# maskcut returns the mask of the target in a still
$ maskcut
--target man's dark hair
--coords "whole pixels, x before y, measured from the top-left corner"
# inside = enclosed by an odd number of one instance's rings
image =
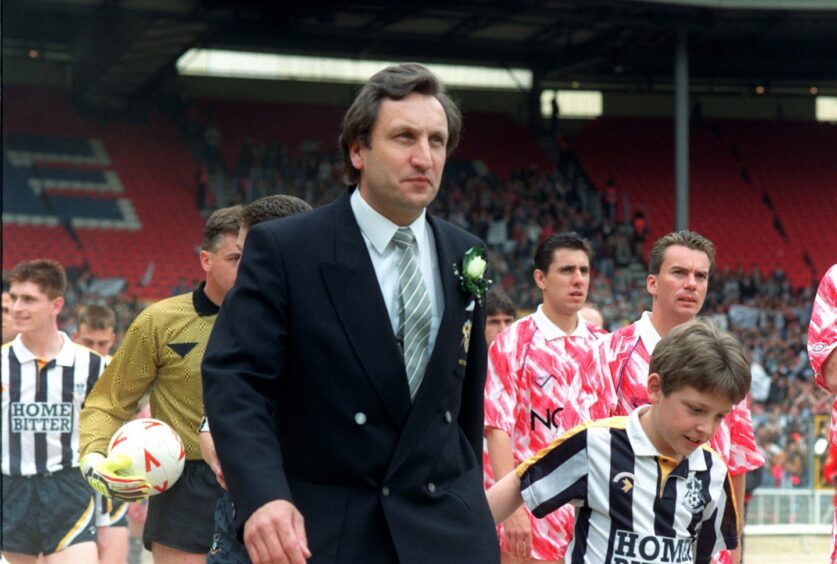
[[[653,245],[649,257],[649,273],[655,275],[659,274],[667,249],[672,246],[682,246],[692,250],[700,251],[706,254],[709,260],[710,265],[709,274],[712,275],[715,270],[715,250],[713,242],[697,232],[688,230],[682,230],[663,235]]]
[[[486,294],[485,308],[486,316],[490,316],[504,314],[516,317],[517,313],[516,308],[510,297],[501,288],[491,288]]]
[[[18,263],[9,274],[8,279],[10,284],[25,282],[31,282],[37,285],[44,294],[53,299],[64,296],[67,288],[67,278],[65,268],[56,261],[49,259],[34,259]]]
[[[201,250],[211,252],[217,251],[221,244],[224,235],[232,234],[237,236],[240,224],[240,219],[242,211],[242,206],[237,205],[232,207],[222,208],[217,210],[212,213],[207,220],[203,235]]]
[[[302,200],[293,196],[287,195],[272,195],[260,198],[245,206],[242,211],[240,221],[242,228],[248,229],[260,223],[273,219],[281,218],[311,210],[312,208],[309,204]]]
[[[555,251],[559,249],[579,250],[585,252],[592,263],[593,251],[589,242],[574,231],[572,232],[562,232],[551,235],[544,240],[537,246],[534,257],[534,268],[545,273],[548,272],[549,267],[553,260]]]
[[[456,103],[448,96],[442,83],[435,74],[422,65],[415,63],[407,63],[387,67],[372,76],[359,92],[343,119],[339,143],[343,156],[346,180],[350,184],[356,184],[360,178],[360,171],[355,169],[351,161],[350,148],[355,141],[360,141],[366,148],[371,146],[371,132],[378,115],[381,101],[385,99],[400,100],[414,92],[435,97],[441,104],[447,117],[448,135],[446,151],[449,156],[459,143],[462,120],[462,115]]]

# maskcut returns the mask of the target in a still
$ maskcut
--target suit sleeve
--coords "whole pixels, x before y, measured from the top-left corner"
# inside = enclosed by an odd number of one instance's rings
[[[232,498],[236,504],[235,525],[239,529],[253,512],[266,503],[279,499],[291,500],[290,490],[283,469],[283,458],[272,411],[285,364],[287,328],[287,289],[283,254],[268,230],[257,226],[249,231],[235,286],[226,296],[209,340],[202,366],[203,389],[206,417],[212,421],[211,432]]]

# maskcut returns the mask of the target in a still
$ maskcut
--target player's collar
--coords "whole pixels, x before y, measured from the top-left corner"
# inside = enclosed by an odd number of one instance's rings
[[[205,281],[200,283],[199,287],[194,290],[192,298],[193,306],[200,317],[201,316],[207,316],[217,314],[219,311],[219,306],[213,303],[205,293]]]
[[[62,337],[63,341],[62,347],[54,360],[56,365],[70,367],[74,365],[75,361],[75,350],[72,342],[65,332],[58,331],[58,334]],[[28,362],[37,360],[37,357],[26,347],[22,341],[22,337],[19,333],[12,342],[12,347],[18,360],[22,364]]]
[[[543,304],[540,304],[537,309],[532,315],[532,317],[538,329],[547,341],[563,337],[578,337],[586,340],[589,336],[589,332],[587,328],[586,324],[579,314],[577,314],[577,324],[575,330],[570,334],[568,334],[550,320],[543,311]]]
[[[643,428],[639,419],[641,413],[650,408],[650,406],[641,406],[629,414],[626,427],[629,440],[635,456],[654,457],[664,456],[659,452],[650,439]],[[689,471],[706,471],[706,464],[702,447],[697,447],[687,458]]]
[[[662,338],[654,326],[651,320],[651,312],[645,311],[636,323],[639,336],[642,341],[645,348],[649,355],[653,354],[653,352],[656,346]]]

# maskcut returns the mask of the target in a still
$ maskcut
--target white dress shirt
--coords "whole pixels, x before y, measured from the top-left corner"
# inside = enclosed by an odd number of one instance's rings
[[[399,262],[403,252],[391,240],[399,226],[388,219],[372,208],[362,197],[359,189],[355,189],[350,198],[350,205],[367,247],[390,318],[393,333],[397,334],[400,326],[399,311]],[[431,304],[432,317],[428,342],[428,352],[432,353],[444,309],[443,294],[434,234],[426,219],[425,211],[408,227],[412,230],[417,244],[419,265]]]

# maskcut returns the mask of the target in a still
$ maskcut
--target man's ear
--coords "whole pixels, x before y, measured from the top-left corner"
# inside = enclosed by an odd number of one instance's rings
[[[55,315],[59,314],[63,308],[65,303],[65,299],[60,296],[53,300],[52,306],[54,311]]]
[[[349,153],[352,164],[356,170],[360,171],[363,170],[363,156],[361,153],[362,145],[359,140],[355,140],[349,147]]]
[[[657,277],[653,274],[648,274],[646,281],[646,288],[649,294],[653,297],[657,297]]]
[[[199,255],[201,267],[204,272],[207,273],[209,272],[211,267],[210,262],[210,253],[205,250],[201,250]]]
[[[545,273],[539,269],[535,269],[533,273],[533,277],[536,284],[539,289],[544,290],[546,286],[545,277]]]
[[[649,374],[646,385],[648,398],[651,404],[657,404],[663,396],[663,392],[662,392],[660,375],[657,372]]]

